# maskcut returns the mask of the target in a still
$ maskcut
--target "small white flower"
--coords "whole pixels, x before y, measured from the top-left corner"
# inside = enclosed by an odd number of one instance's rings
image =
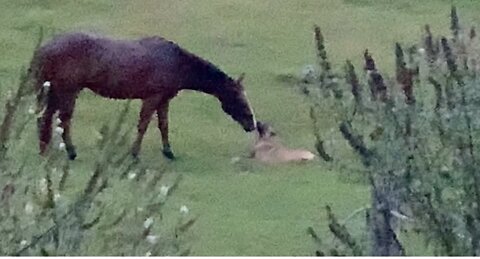
[[[57,125],[60,125],[62,122],[60,118],[56,118],[56,120],[55,121]]]
[[[62,127],[58,126],[55,128],[55,132],[60,135],[64,133],[64,129]]]
[[[146,219],[143,224],[146,229],[150,227],[152,226],[150,225],[152,225],[154,221],[152,217],[150,217]]]
[[[147,251],[145,255],[147,257],[151,256],[153,254],[149,251]]]
[[[61,197],[62,196],[58,193],[55,193],[54,196],[54,201],[57,202]]]
[[[409,217],[395,210],[390,211],[391,214],[396,217],[403,220],[409,220]]]
[[[186,207],[188,206],[182,205],[180,209],[180,213],[184,215],[188,214],[189,213],[189,209]]]
[[[165,185],[162,185],[160,189],[160,195],[165,196],[167,196],[169,191],[170,187]]]
[[[47,88],[51,86],[51,82],[49,81],[45,81],[43,85],[43,87]]]
[[[145,210],[141,207],[137,207],[137,211],[139,212],[143,212]]]
[[[153,245],[154,244],[156,244],[158,240],[158,236],[154,235],[149,235],[145,237],[146,241]]]
[[[315,69],[314,65],[308,64],[310,65],[305,65],[302,70],[303,75],[304,74],[312,73],[316,70]]]
[[[28,240],[21,240],[20,245],[22,246],[26,246],[28,242],[26,241]]]
[[[58,145],[59,150],[60,150],[62,151],[66,149],[66,144],[63,142],[59,143],[59,147]]]
[[[102,140],[103,138],[102,134],[98,131],[94,131],[96,132],[94,133],[97,140]]]
[[[315,67],[312,65],[306,65],[301,71],[301,75],[302,79],[306,81],[307,82],[313,82],[315,78]]]
[[[31,115],[35,114],[35,109],[34,108],[30,106],[31,107],[29,107],[27,112],[29,112],[27,113]]]
[[[133,172],[128,174],[128,178],[129,180],[133,180],[137,175],[137,174]]]
[[[418,53],[423,55],[425,53],[425,49],[423,48],[419,48],[418,51]]]
[[[44,178],[42,178],[39,183],[39,188],[41,193],[46,193],[47,191],[47,180]]]
[[[444,172],[448,172],[449,170],[449,168],[445,165],[444,165],[441,167],[441,171]]]
[[[28,202],[27,202],[24,209],[26,214],[29,215],[31,215],[33,212],[33,205],[30,201]]]
[[[13,94],[11,90],[8,90],[7,93],[7,100],[11,100],[13,96]]]
[[[239,162],[240,161],[240,157],[236,156],[238,157],[234,157],[231,159],[231,163],[234,164]]]

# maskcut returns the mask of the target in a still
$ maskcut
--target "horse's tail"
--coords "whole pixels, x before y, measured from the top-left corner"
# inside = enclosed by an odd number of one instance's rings
[[[37,103],[36,112],[37,115],[41,113],[45,108],[47,104],[47,99],[48,93],[50,89],[51,82],[46,79],[42,72],[41,55],[41,51],[37,48],[34,53],[27,72],[29,80],[31,81],[33,86],[33,90],[36,94],[36,99]]]
[[[38,45],[33,54],[32,60],[30,62],[28,70],[28,79],[32,84],[33,90],[36,95],[36,105],[35,114],[37,118],[37,126],[40,148],[40,153],[44,154],[51,135],[51,123],[47,122],[52,118],[47,118],[51,115],[45,113],[49,105],[49,98],[51,90],[51,82],[47,80],[46,76],[43,71],[43,65],[42,50]]]
[[[40,27],[39,36],[34,49],[32,58],[27,71],[28,75],[28,79],[33,83],[33,90],[37,96],[37,109],[36,113],[39,114],[43,110],[46,105],[46,96],[48,95],[49,87],[49,81],[48,84],[42,73],[42,45],[44,34],[43,27]]]
[[[40,154],[44,155],[51,138],[52,131],[51,124],[53,113],[50,112],[53,106],[55,107],[54,99],[51,98],[52,92],[51,82],[46,80],[43,76],[41,72],[37,71],[38,67],[33,66],[33,70],[31,71],[31,75],[36,93],[36,108],[35,112],[37,120],[37,129],[38,133],[39,141]]]

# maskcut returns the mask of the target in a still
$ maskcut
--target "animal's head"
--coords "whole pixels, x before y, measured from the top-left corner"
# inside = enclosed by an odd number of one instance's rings
[[[268,138],[276,136],[276,134],[273,130],[273,129],[269,124],[259,121],[257,121],[257,131],[260,139]]]
[[[250,132],[256,129],[256,123],[255,116],[246,95],[242,82],[244,75],[243,73],[237,80],[230,80],[227,87],[223,93],[221,99],[222,105],[222,109],[228,114],[236,121],[241,124],[245,131]]]

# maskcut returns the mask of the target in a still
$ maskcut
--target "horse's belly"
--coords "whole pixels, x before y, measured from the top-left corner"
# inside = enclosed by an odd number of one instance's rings
[[[110,87],[87,87],[95,93],[103,97],[115,99],[144,99],[148,97],[153,95],[158,94],[151,91],[145,92],[147,91],[139,91],[135,89],[133,85],[131,88],[117,87],[112,86]]]

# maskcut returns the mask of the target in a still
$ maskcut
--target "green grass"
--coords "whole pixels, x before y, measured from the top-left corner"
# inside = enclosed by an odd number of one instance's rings
[[[296,0],[200,0],[146,0],[142,1],[112,0],[43,0],[1,0],[0,17],[0,96],[1,101],[17,76],[19,67],[28,63],[36,36],[37,26],[41,25],[58,30],[80,30],[126,38],[133,38],[148,35],[161,35],[177,42],[182,46],[216,64],[229,74],[235,77],[244,71],[247,75],[245,85],[258,118],[274,125],[284,142],[292,146],[314,149],[308,114],[308,104],[290,85],[276,80],[278,75],[297,74],[303,65],[316,62],[312,29],[314,23],[320,25],[326,38],[328,52],[335,66],[343,65],[344,59],[352,59],[359,70],[363,49],[370,49],[382,71],[393,71],[393,42],[413,42],[418,40],[422,26],[428,22],[435,33],[448,31],[450,4],[455,3],[465,24],[479,21],[474,15],[480,11],[480,4],[474,1],[410,0]],[[170,132],[172,146],[179,160],[169,164],[161,155],[159,133],[153,121],[145,138],[141,158],[153,168],[159,168],[166,164],[169,169],[184,173],[184,180],[168,208],[175,212],[184,203],[200,218],[193,228],[193,255],[312,255],[314,246],[305,231],[308,226],[325,229],[324,206],[329,202],[341,218],[368,202],[368,189],[362,185],[339,179],[339,172],[331,171],[323,162],[307,165],[272,167],[249,165],[250,173],[241,173],[239,166],[229,163],[232,157],[244,154],[251,139],[241,128],[222,112],[215,98],[185,91],[171,103]],[[79,98],[74,119],[73,136],[80,157],[72,165],[77,181],[87,180],[81,173],[91,170],[95,152],[93,133],[106,120],[113,119],[123,102],[104,99],[85,91]],[[38,160],[36,139],[32,136],[31,145],[23,154],[31,159],[33,167]],[[415,242],[408,253],[413,254],[425,250]],[[135,124],[137,116],[133,111],[129,116],[130,123]],[[325,124],[323,129],[328,130],[332,125]],[[134,110],[139,110],[137,101]]]

